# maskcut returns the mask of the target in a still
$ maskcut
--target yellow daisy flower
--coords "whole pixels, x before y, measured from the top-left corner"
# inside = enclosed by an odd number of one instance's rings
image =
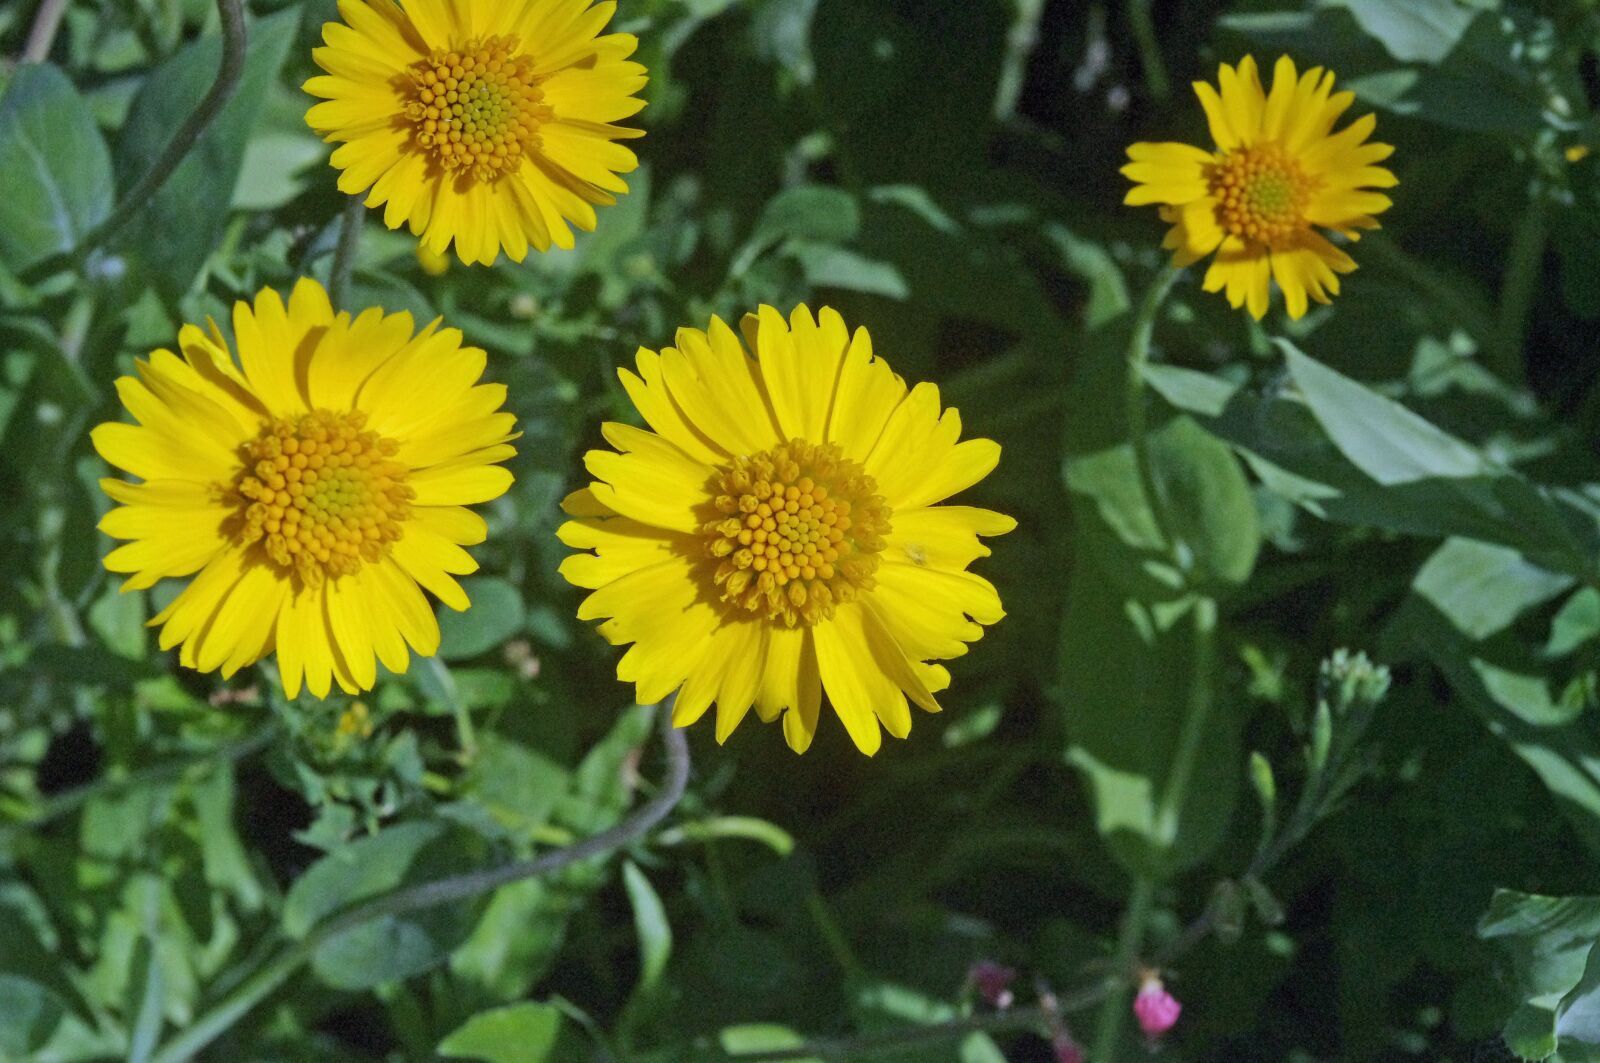
[[[781,718],[788,745],[802,753],[813,740],[824,690],[855,744],[870,756],[880,746],[880,728],[904,738],[912,727],[907,698],[928,711],[940,710],[934,695],[949,684],[949,673],[934,661],[958,656],[1004,613],[993,585],[964,569],[989,551],[978,539],[1014,529],[1012,518],[988,510],[936,504],[978,482],[996,466],[1001,448],[987,438],[959,442],[960,415],[941,408],[937,386],[924,382],[911,389],[874,354],[865,328],[851,334],[837,312],[797,307],[788,319],[766,306],[742,322],[752,356],[729,326],[713,317],[708,330],[679,329],[675,348],[638,351],[635,372],[620,370],[621,381],[650,430],[607,422],[601,432],[616,451],[591,450],[584,461],[595,482],[565,499],[561,541],[583,552],[567,557],[560,570],[572,584],[592,590],[577,612],[613,644],[633,644],[618,664],[618,678],[635,684],[639,703],[659,702],[677,690],[673,723],[686,727],[717,704],[716,738],[724,741],[754,704],[763,721]]]
[[[530,244],[540,251],[574,246],[570,223],[589,231],[596,226],[595,204],[608,205],[628,187],[618,175],[636,169],[636,155],[615,141],[644,134],[615,124],[637,113],[645,103],[634,96],[646,83],[645,67],[628,60],[638,43],[632,34],[601,34],[617,7],[613,1],[590,5],[590,0],[407,0],[403,8],[391,0],[338,0],[344,23],[328,22],[314,60],[327,74],[306,81],[305,91],[326,101],[309,108],[306,122],[326,140],[342,144],[331,156],[345,194],[367,193],[366,206],[384,206],[384,223],[393,230],[406,223],[429,251],[442,254],[453,243],[464,263],[494,263],[502,248],[513,261],[522,261]]]
[[[470,603],[454,577],[477,569],[463,547],[484,541],[485,523],[465,506],[498,498],[513,480],[497,463],[513,456],[514,415],[502,411],[506,387],[479,383],[487,356],[435,321],[417,334],[409,313],[335,313],[321,284],[303,278],[286,303],[271,289],[233,308],[238,364],[214,321],[208,332],[187,324],[177,336],[182,357],[163,349],[136,363],[138,376],[117,379],[117,393],[137,423],[102,423],[91,435],[100,456],[143,482],[103,479],[100,486],[118,505],[98,525],[114,539],[132,540],[106,555],[107,570],[128,575],[123,591],[146,589],[162,578],[195,577],[155,619],[163,651],[178,645],[183,666],[230,675],[276,651],[284,691],[292,699],[303,685],[322,698],[335,680],[349,694],[374,686],[377,659],[395,673],[407,669],[410,648],[424,657],[436,652],[441,632],[421,586],[458,611]]]
[[[1210,125],[1215,152],[1181,143],[1135,143],[1127,149],[1131,162],[1120,171],[1136,183],[1124,200],[1129,205],[1161,204],[1161,218],[1173,225],[1162,245],[1174,252],[1173,264],[1182,267],[1216,252],[1203,282],[1206,292],[1224,291],[1234,309],[1244,305],[1258,321],[1268,309],[1270,281],[1276,279],[1292,319],[1303,317],[1310,298],[1326,305],[1339,290],[1338,274],[1354,271],[1355,261],[1316,230],[1324,228],[1356,241],[1360,230],[1379,227],[1374,216],[1391,207],[1391,199],[1370,189],[1393,187],[1398,181],[1388,169],[1375,165],[1393,153],[1390,145],[1366,142],[1376,123],[1370,113],[1334,134],[1334,124],[1355,99],[1352,92],[1333,93],[1334,74],[1316,67],[1298,76],[1294,62],[1286,56],[1277,60],[1271,93],[1264,92],[1254,59],[1248,55],[1236,67],[1220,66],[1219,90],[1204,82],[1193,83]]]

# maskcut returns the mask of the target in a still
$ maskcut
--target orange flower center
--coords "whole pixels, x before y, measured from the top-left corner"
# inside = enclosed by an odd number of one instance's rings
[[[412,66],[405,115],[412,125],[415,144],[447,171],[460,172],[488,182],[516,169],[529,152],[539,145],[539,126],[553,115],[545,102],[531,56],[521,52],[517,38],[501,36],[472,39],[454,51],[437,50]]]
[[[257,438],[243,445],[244,463],[232,490],[239,509],[238,541],[245,544],[262,542],[267,556],[281,568],[299,575],[310,586],[358,571],[363,561],[377,562],[403,534],[403,522],[409,518],[413,490],[405,484],[408,467],[394,459],[399,444],[364,428],[364,413],[319,410],[298,417],[277,419],[264,424]]]
[[[722,600],[740,609],[790,626],[811,625],[833,616],[837,603],[850,601],[872,587],[892,512],[877,491],[877,483],[859,464],[843,457],[837,445],[794,440],[769,450],[739,458],[718,473],[714,507],[722,516],[702,525],[708,553],[715,565],[712,578]]]
[[[1229,152],[1209,167],[1208,180],[1211,193],[1218,203],[1218,222],[1229,234],[1269,244],[1283,240],[1306,226],[1305,211],[1315,184],[1296,161],[1275,144],[1262,144]]]

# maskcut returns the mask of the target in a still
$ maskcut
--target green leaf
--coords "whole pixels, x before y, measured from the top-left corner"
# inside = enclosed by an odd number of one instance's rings
[[[625,888],[633,911],[635,928],[639,944],[641,963],[640,975],[635,991],[636,997],[643,998],[657,991],[671,955],[673,937],[671,927],[661,900],[647,878],[632,861],[624,861],[622,869]]]
[[[688,821],[657,835],[656,842],[663,845],[674,845],[689,842],[704,842],[726,838],[740,838],[761,842],[781,857],[788,857],[793,850],[795,843],[792,835],[777,825],[763,819],[747,816],[714,816],[704,819]]]
[[[1591,948],[1580,980],[1562,999],[1556,1009],[1555,1032],[1564,1049],[1578,1043],[1600,1047],[1600,949]]]
[[[271,82],[278,76],[298,27],[300,9],[293,7],[254,21],[249,27],[247,56],[239,88],[166,183],[116,240],[116,246],[139,264],[164,297],[174,302],[184,294],[220,243],[251,136]],[[207,36],[188,45],[145,77],[116,144],[116,166],[120,184],[126,189],[143,176],[165,150],[172,136],[196,108],[214,82],[222,54],[221,37]]]
[[[1544,1059],[1561,1048],[1562,1015],[1569,1010],[1574,1014],[1567,1025],[1576,1032],[1573,1040],[1586,1044],[1593,1022],[1589,965],[1596,939],[1600,937],[1600,896],[1552,897],[1501,889],[1496,891],[1489,907],[1478,923],[1478,937],[1495,943],[1509,956],[1512,966],[1507,988],[1516,1007],[1503,1033],[1507,1044],[1524,1059]]]
[[[1152,435],[1149,445],[1152,475],[1156,489],[1165,497],[1165,511],[1180,549],[1189,550],[1200,586],[1244,584],[1253,570],[1260,545],[1259,523],[1250,487],[1232,450],[1198,425],[1192,418],[1181,416],[1173,419]]]
[[[719,1043],[724,1053],[732,1055],[749,1054],[798,1048],[804,1045],[804,1039],[790,1028],[774,1024],[745,1024],[723,1028],[719,1035]],[[824,1063],[818,1057],[806,1057],[792,1061],[795,1063]]]
[[[1407,62],[1440,63],[1449,56],[1479,12],[1455,0],[1407,0],[1403,3],[1395,3],[1391,0],[1328,0],[1328,5],[1347,8],[1365,32],[1384,47],[1396,59]]]
[[[33,981],[12,974],[0,974],[0,1058],[13,1059],[34,1058],[33,1053],[48,1041],[62,1021],[66,1009],[60,999],[51,991]]]
[[[439,655],[446,660],[457,660],[475,657],[487,652],[521,631],[524,619],[524,607],[520,594],[512,584],[501,578],[484,576],[465,579],[460,581],[472,604],[465,612],[442,611],[439,617],[441,636]]]
[[[825,186],[806,185],[786,189],[769,200],[755,228],[753,239],[767,245],[786,239],[797,239],[832,244],[846,244],[855,239],[860,230],[860,209],[853,196],[841,189]]]
[[[1347,459],[1382,486],[1399,485],[1430,479],[1465,479],[1494,473],[1495,469],[1474,449],[1432,425],[1417,414],[1304,355],[1287,342],[1280,339],[1291,373],[1315,416]]]
[[[72,251],[110,212],[114,196],[110,155],[90,110],[67,76],[51,64],[23,64],[0,97],[0,174],[4,174],[4,192],[0,196],[0,257],[11,271],[20,271],[47,257]]]
[[[1592,587],[1583,587],[1567,599],[1552,621],[1550,636],[1545,652],[1549,657],[1557,658],[1566,656],[1600,636],[1600,591]]]
[[[1449,539],[1435,551],[1414,577],[1412,589],[1440,610],[1465,635],[1474,641],[1484,639],[1507,628],[1526,611],[1559,595],[1573,584],[1572,576],[1549,572],[1525,560],[1517,550],[1465,539]]]
[[[551,1005],[534,1002],[524,1002],[482,1012],[474,1016],[439,1043],[438,1052],[441,1056],[482,1060],[488,1063],[543,1063],[554,1058],[552,1053],[561,1037],[563,1014]]]
[[[401,884],[425,847],[441,838],[446,826],[436,820],[399,823],[369,837],[360,838],[317,861],[293,883],[285,899],[282,919],[285,932],[298,939],[326,917],[361,900],[387,893]]]
[[[789,249],[799,262],[808,284],[822,288],[835,288],[878,295],[901,300],[908,298],[910,289],[900,271],[892,264],[867,258],[859,253],[848,249],[820,243],[797,241]]]

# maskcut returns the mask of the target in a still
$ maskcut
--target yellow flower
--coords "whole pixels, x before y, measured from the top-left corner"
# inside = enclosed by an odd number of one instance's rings
[[[461,333],[431,324],[416,334],[409,313],[335,314],[321,284],[301,279],[287,304],[271,289],[233,308],[238,364],[214,321],[207,332],[188,324],[178,334],[179,355],[159,349],[115,385],[124,405],[138,423],[102,423],[91,436],[104,459],[144,481],[101,480],[102,489],[118,504],[98,526],[111,537],[130,541],[104,558],[108,571],[131,574],[123,590],[147,589],[162,578],[195,577],[155,619],[163,651],[178,645],[183,666],[229,675],[276,651],[284,691],[293,698],[304,685],[321,698],[335,681],[350,694],[374,686],[375,657],[394,673],[407,669],[410,648],[425,657],[437,651],[440,629],[419,584],[455,610],[467,609],[468,599],[454,577],[477,569],[463,547],[484,541],[485,522],[463,506],[492,500],[509,488],[511,473],[494,464],[513,456],[514,415],[502,411],[504,385],[480,384],[485,352],[461,345]]]
[[[638,702],[654,703],[678,691],[673,723],[686,727],[717,703],[717,740],[724,741],[754,704],[763,721],[781,718],[788,745],[802,753],[813,740],[824,690],[855,744],[869,756],[880,747],[880,727],[903,738],[912,726],[907,698],[928,711],[940,710],[934,695],[950,683],[947,670],[931,661],[956,657],[1004,614],[994,586],[964,569],[989,551],[978,539],[1014,529],[1012,518],[987,510],[936,504],[978,482],[996,466],[1001,448],[987,438],[959,442],[960,415],[941,408],[937,386],[925,382],[911,389],[873,353],[866,329],[850,334],[839,314],[825,307],[817,318],[802,305],[787,320],[770,306],[742,321],[753,359],[730,327],[713,317],[707,332],[680,328],[675,348],[637,352],[637,373],[621,369],[621,381],[651,431],[608,422],[601,431],[616,451],[591,450],[584,461],[595,482],[565,499],[561,541],[584,552],[567,557],[560,570],[571,583],[592,590],[577,612],[613,644],[633,644],[618,664],[618,678],[635,683]]]
[[[462,262],[491,264],[502,251],[520,263],[531,243],[537,250],[574,246],[570,223],[589,231],[596,225],[595,204],[610,205],[628,186],[618,175],[636,169],[637,157],[615,141],[644,133],[614,124],[637,113],[645,104],[633,95],[646,84],[645,69],[628,59],[638,44],[634,35],[601,33],[616,9],[614,1],[590,6],[590,0],[408,0],[403,9],[392,0],[338,0],[344,23],[328,22],[314,60],[328,74],[307,80],[305,91],[326,101],[309,108],[306,121],[326,140],[343,144],[332,154],[341,192],[367,193],[367,207],[384,206],[384,223],[393,230],[407,223],[428,250],[442,254],[453,242]]]
[[[1120,171],[1136,183],[1124,200],[1129,205],[1161,204],[1161,218],[1173,225],[1162,246],[1174,251],[1173,265],[1186,266],[1216,251],[1204,280],[1205,291],[1225,291],[1232,307],[1245,306],[1258,321],[1268,309],[1270,281],[1276,278],[1291,318],[1303,317],[1310,298],[1325,304],[1339,291],[1338,274],[1355,270],[1355,261],[1316,230],[1324,228],[1356,241],[1360,230],[1379,227],[1374,216],[1391,207],[1391,199],[1370,189],[1395,186],[1395,175],[1377,164],[1393,153],[1390,145],[1366,142],[1376,123],[1369,113],[1335,134],[1332,126],[1355,99],[1353,92],[1332,93],[1334,74],[1315,67],[1301,76],[1288,56],[1278,59],[1270,94],[1264,92],[1253,57],[1246,56],[1235,68],[1223,64],[1219,76],[1220,92],[1204,81],[1193,84],[1209,122],[1215,152],[1181,143],[1135,143],[1127,149],[1131,162]]]

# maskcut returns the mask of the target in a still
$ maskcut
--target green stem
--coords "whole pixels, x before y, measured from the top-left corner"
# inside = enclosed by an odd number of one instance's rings
[[[1153,877],[1142,875],[1135,879],[1120,929],[1113,981],[1102,1003],[1092,1052],[1090,1056],[1091,1063],[1111,1063],[1115,1057],[1116,1048],[1129,1007],[1128,996],[1143,940],[1144,929],[1154,897],[1156,882]]]
[[[160,157],[114,208],[104,221],[90,233],[71,255],[76,264],[84,262],[92,251],[112,239],[162,187],[186,157],[236,91],[242,77],[247,50],[247,36],[243,0],[217,0],[222,27],[223,51],[215,81],[198,106],[174,135]]]
[[[236,988],[153,1057],[152,1063],[181,1063],[192,1058],[241,1019],[292,976],[327,941],[374,920],[406,914],[448,903],[463,901],[519,881],[555,872],[587,859],[611,852],[641,837],[669,814],[683,796],[689,775],[689,752],[683,733],[670,725],[670,707],[664,705],[659,714],[667,751],[668,775],[656,796],[614,827],[563,849],[533,858],[416,885],[359,905],[318,925]]]
[[[330,301],[336,311],[342,309],[353,271],[365,210],[361,196],[349,196],[341,215],[340,230],[330,274],[328,290]]]
[[[1179,550],[1165,511],[1164,497],[1157,487],[1148,445],[1145,368],[1149,361],[1155,321],[1179,273],[1175,268],[1167,267],[1157,276],[1138,307],[1127,353],[1126,417],[1128,438],[1133,449],[1139,480],[1163,542],[1177,561]]]
[[[1501,378],[1514,385],[1521,385],[1526,378],[1523,350],[1527,321],[1537,291],[1548,234],[1545,201],[1540,191],[1536,191],[1518,222],[1509,251],[1491,345],[1486,353],[1491,367]]]
[[[39,63],[47,60],[56,37],[69,0],[41,0],[20,60],[25,63]]]
[[[1134,35],[1139,52],[1147,91],[1153,99],[1162,100],[1168,96],[1170,84],[1150,10],[1151,0],[1128,0],[1126,7],[1131,29]]]
[[[47,799],[40,810],[20,823],[0,826],[0,841],[10,832],[23,827],[35,828],[73,812],[95,798],[113,795],[149,785],[177,780],[195,766],[238,762],[269,746],[279,734],[278,724],[272,721],[254,734],[230,745],[195,756],[152,765],[119,778],[104,778],[96,782],[59,793]]]
[[[1211,597],[1199,596],[1192,607],[1194,622],[1194,666],[1189,685],[1190,699],[1178,746],[1157,811],[1156,824],[1157,836],[1168,846],[1175,840],[1182,808],[1208,722],[1212,703],[1211,688],[1215,653],[1216,603]]]

